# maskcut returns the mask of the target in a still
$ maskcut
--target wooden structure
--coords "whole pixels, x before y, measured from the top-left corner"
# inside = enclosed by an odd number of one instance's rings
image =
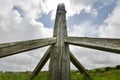
[[[8,43],[0,44],[0,58],[6,57],[12,55],[23,52],[39,48],[50,45],[50,46],[38,64],[34,70],[30,79],[30,80],[34,80],[34,79],[38,74],[45,64],[50,57],[49,71],[50,79],[51,80],[71,80],[70,77],[70,61],[77,67],[79,71],[88,77],[89,77],[89,80],[93,80],[89,75],[85,68],[82,65],[74,56],[70,51],[69,48],[69,44],[79,46],[95,49],[101,50],[104,51],[111,52],[115,53],[120,54],[120,39],[116,39],[100,38],[81,37],[68,37],[67,34],[66,16],[66,12],[64,4],[59,4],[57,8],[55,23],[54,28],[53,38],[40,39],[24,41]]]

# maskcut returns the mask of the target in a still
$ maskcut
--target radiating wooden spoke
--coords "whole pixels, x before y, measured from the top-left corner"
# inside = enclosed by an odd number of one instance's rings
[[[71,52],[70,53],[70,58],[71,62],[75,65],[82,74],[84,74],[83,79],[81,80],[95,80],[92,78],[93,77],[89,75],[89,74],[81,63],[75,58]]]
[[[88,75],[88,73],[81,63],[77,60],[71,52],[70,53],[70,59],[73,64],[77,67],[80,72]]]
[[[8,56],[22,52],[25,52],[26,51],[35,49],[49,45],[50,45],[56,42],[56,38],[48,38],[44,39],[40,39],[32,40],[24,41],[16,42],[8,43],[0,44],[0,58],[7,56]]]
[[[101,38],[96,38],[82,37],[66,37],[68,38],[64,39],[65,42],[70,44],[84,47],[96,49],[104,51],[111,52],[115,53],[120,54],[120,39],[115,39]]]
[[[35,78],[39,73],[45,64],[48,60],[50,56],[50,51],[52,47],[51,45],[44,55],[37,65],[33,72],[32,71],[32,75],[30,79],[30,80],[34,80]]]

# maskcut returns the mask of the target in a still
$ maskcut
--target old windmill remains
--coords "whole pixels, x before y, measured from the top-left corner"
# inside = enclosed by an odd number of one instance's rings
[[[17,54],[23,52],[36,49],[39,48],[50,45],[50,46],[38,64],[34,70],[30,79],[30,80],[34,80],[34,79],[38,74],[45,64],[50,57],[49,71],[50,79],[51,80],[70,80],[70,60],[78,69],[78,70],[86,76],[87,80],[93,80],[90,76],[89,74],[79,61],[78,61],[70,51],[69,48],[69,44],[78,46],[90,48],[104,51],[111,52],[115,53],[120,54],[120,39],[114,39],[104,38],[100,38],[82,37],[71,37],[67,36],[67,32],[66,17],[66,12],[64,4],[59,4],[57,8],[55,23],[54,28],[53,38],[40,39],[24,41],[8,43],[0,44],[0,58],[1,58]],[[84,80],[86,80],[85,78]]]

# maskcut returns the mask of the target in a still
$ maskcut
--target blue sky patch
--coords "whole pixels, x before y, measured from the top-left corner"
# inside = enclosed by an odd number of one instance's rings
[[[51,20],[51,12],[47,13],[49,14],[43,14],[45,13],[40,14],[41,16],[37,19],[36,20],[36,21],[41,22],[43,23],[45,27],[53,27],[54,25],[54,21]]]
[[[108,5],[104,5],[103,3],[98,2],[94,4],[93,8],[97,10],[98,14],[94,20],[93,18],[93,24],[95,24],[99,25],[103,24],[104,20],[108,17],[109,14],[111,14],[113,10],[116,5],[116,1],[115,0],[113,1],[109,4]]]
[[[24,11],[20,8],[21,7],[15,6],[14,5],[13,10],[19,11],[17,12],[20,13],[21,17],[25,16],[24,15]]]
[[[68,21],[68,26],[75,25],[73,24],[79,25],[81,23],[91,20],[93,18],[90,14],[85,12],[85,10],[82,10],[81,13],[77,14],[76,14],[73,16],[69,17],[67,23]]]
[[[90,14],[92,13],[88,13],[84,11],[86,10],[82,10],[81,13],[77,14],[75,14],[75,15],[68,18],[68,26],[75,25],[75,24],[78,25],[84,22],[88,21],[92,22],[90,23],[94,25],[99,25],[103,24],[105,19],[107,18],[109,14],[111,14],[113,10],[116,5],[117,0],[113,0],[115,1],[111,1],[110,3],[106,4],[103,3],[103,1],[98,1],[93,5],[92,9],[95,9],[97,12],[98,13],[96,17],[94,17]]]

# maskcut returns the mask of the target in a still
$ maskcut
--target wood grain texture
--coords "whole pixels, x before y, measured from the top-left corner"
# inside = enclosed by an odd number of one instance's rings
[[[120,39],[116,39],[102,38],[96,38],[82,37],[68,37],[63,40],[66,42],[66,43],[78,46],[90,48],[104,51],[111,52],[115,53],[120,54]]]
[[[54,45],[51,52],[50,57],[50,63],[49,67],[50,75],[50,80],[70,80],[70,59],[68,49],[68,45],[64,43],[64,39],[67,35],[66,22],[66,17],[65,12],[66,14],[65,8],[63,4],[59,4],[61,5],[58,5],[56,16],[54,32],[53,36],[56,37],[57,37],[56,45],[55,43]]]
[[[39,73],[45,64],[48,60],[50,56],[50,52],[52,47],[51,45],[49,48],[41,59],[32,73],[30,80],[34,80],[35,78]]]
[[[53,38],[40,39],[32,40],[24,41],[16,42],[8,43],[0,44],[0,58],[8,56],[13,55],[18,53],[27,51],[39,48],[53,44],[56,42],[56,38],[55,37]]]

